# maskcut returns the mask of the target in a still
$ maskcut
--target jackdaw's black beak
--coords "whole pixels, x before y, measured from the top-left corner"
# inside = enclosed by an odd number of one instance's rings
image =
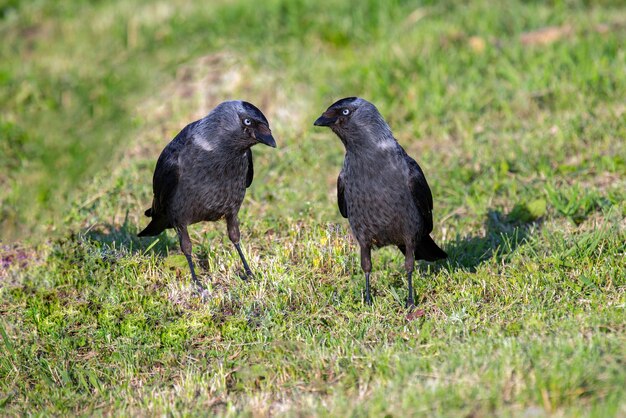
[[[327,117],[323,115],[318,118],[314,123],[315,126],[329,126],[335,123],[337,119],[336,117]]]
[[[273,148],[276,148],[276,144],[275,140],[271,134],[267,134],[269,135],[257,135],[257,140],[260,142]]]
[[[271,134],[271,132],[269,128],[262,125],[259,128],[255,133],[255,136],[257,141],[273,148],[275,148],[276,144],[275,140]]]

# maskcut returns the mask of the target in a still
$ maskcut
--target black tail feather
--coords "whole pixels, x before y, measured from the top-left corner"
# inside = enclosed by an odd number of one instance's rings
[[[434,261],[447,258],[447,253],[440,248],[432,239],[428,234],[422,240],[416,247],[415,253],[416,259],[422,259],[426,261]]]
[[[158,235],[170,226],[169,225],[166,219],[162,218],[153,218],[146,228],[138,234],[139,237],[154,236]]]

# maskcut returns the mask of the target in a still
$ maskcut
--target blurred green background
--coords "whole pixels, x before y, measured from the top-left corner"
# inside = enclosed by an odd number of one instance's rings
[[[85,188],[97,174],[113,171],[131,157],[138,143],[155,143],[143,157],[151,161],[184,124],[207,113],[218,101],[242,96],[262,107],[279,129],[279,141],[284,153],[271,162],[290,175],[309,178],[321,168],[336,170],[340,161],[341,146],[325,142],[317,147],[310,121],[334,99],[357,94],[377,103],[404,145],[434,156],[433,168],[454,157],[437,176],[473,176],[505,164],[516,170],[551,177],[556,166],[567,165],[570,158],[578,159],[571,171],[577,173],[595,155],[594,171],[624,173],[624,93],[626,86],[624,47],[624,7],[621,1],[489,2],[369,1],[351,2],[273,0],[257,4],[247,1],[232,2],[2,1],[0,8],[0,166],[1,237],[4,241],[62,230],[70,206],[85,203]],[[291,212],[303,209],[298,202],[308,201],[326,215],[329,202],[314,199],[315,186],[300,187],[296,181],[272,185],[293,194],[283,202]],[[454,194],[460,185],[446,179],[444,194]],[[144,173],[141,188],[150,188],[150,173]],[[537,33],[548,26],[554,32]],[[316,161],[297,162],[310,157]]]

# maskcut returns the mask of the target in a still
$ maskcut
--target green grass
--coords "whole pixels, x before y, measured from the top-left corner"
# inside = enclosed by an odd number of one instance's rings
[[[0,3],[0,224],[0,415],[72,415],[501,416],[626,416],[626,140],[626,9],[620,1],[511,2],[299,1],[176,2],[48,1]],[[422,317],[407,317],[402,255],[390,248],[374,252],[373,307],[362,305],[363,280],[357,249],[335,204],[335,183],[343,155],[342,143],[330,133],[311,124],[333,100],[355,94],[376,103],[399,140],[424,168],[435,198],[435,237],[451,256],[445,263],[420,264],[415,286]],[[185,124],[206,114],[216,103],[231,98],[244,98],[258,105],[269,118],[279,148],[255,147],[255,178],[240,212],[244,247],[258,280],[242,282],[240,263],[222,223],[193,226],[194,258],[212,297],[205,303],[196,296],[173,232],[153,240],[135,238],[151,196],[151,175],[159,151]],[[527,35],[552,25],[559,38],[528,41]]]

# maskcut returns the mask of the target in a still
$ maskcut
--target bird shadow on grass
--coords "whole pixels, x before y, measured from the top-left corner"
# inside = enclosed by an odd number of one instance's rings
[[[141,238],[137,236],[138,230],[128,222],[127,216],[122,225],[114,225],[106,223],[102,223],[90,228],[84,234],[85,238],[103,248],[114,252],[121,251],[131,254],[144,254],[151,251],[162,257],[167,257],[171,250],[178,248],[178,240],[176,236],[169,236],[164,232],[157,236]]]
[[[436,270],[452,270],[463,269],[473,272],[483,263],[494,258],[498,264],[508,259],[517,250],[519,246],[526,242],[530,232],[541,227],[541,219],[530,219],[527,213],[514,208],[511,212],[505,214],[498,210],[489,210],[484,224],[484,234],[459,237],[452,241],[448,242],[444,249],[448,254],[447,262],[437,264],[429,267]]]
[[[104,258],[113,259],[128,254],[143,255],[154,253],[157,257],[165,259],[169,257],[172,263],[186,272],[187,268],[187,262],[181,252],[177,235],[173,233],[163,232],[157,236],[139,238],[137,234],[139,230],[126,219],[122,225],[114,225],[106,223],[101,223],[91,228],[83,234],[87,240],[98,247]],[[202,272],[211,273],[208,261],[209,246],[205,243],[196,247],[194,262],[198,273]],[[247,276],[242,268],[237,268],[236,273],[241,279],[246,280]],[[232,244],[228,243],[222,243],[230,249]],[[179,259],[174,261],[171,256],[176,255]],[[220,234],[211,234],[217,236]]]

